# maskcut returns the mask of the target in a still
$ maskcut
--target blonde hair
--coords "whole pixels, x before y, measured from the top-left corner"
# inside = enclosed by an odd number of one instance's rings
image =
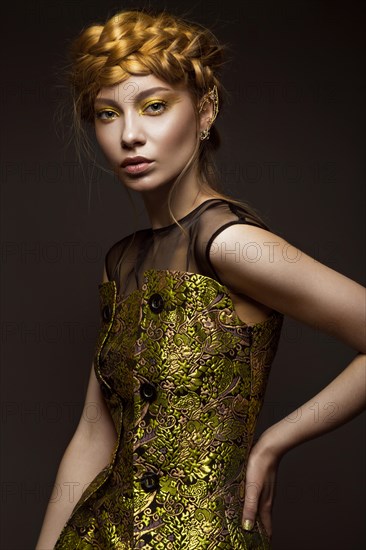
[[[219,78],[220,71],[225,62],[224,54],[229,47],[220,43],[210,30],[198,24],[163,11],[154,12],[150,9],[141,9],[120,11],[108,19],[105,24],[93,24],[84,29],[72,43],[70,48],[71,60],[68,71],[68,78],[71,85],[75,135],[78,152],[82,147],[88,154],[91,148],[82,122],[94,123],[94,100],[102,87],[115,85],[127,79],[132,75],[145,75],[152,74],[171,85],[184,83],[191,96],[198,121],[199,104],[203,96],[215,85],[218,91],[220,114],[227,94]],[[213,153],[220,146],[220,137],[216,127],[212,124],[209,140],[201,141],[198,137],[195,149],[190,159],[171,187],[168,197],[168,208],[173,220],[184,230],[174,216],[170,206],[170,199],[180,180],[193,164],[197,162],[201,190],[213,196],[227,200],[243,208],[262,225],[267,228],[257,211],[246,203],[232,198],[220,190],[219,179]]]

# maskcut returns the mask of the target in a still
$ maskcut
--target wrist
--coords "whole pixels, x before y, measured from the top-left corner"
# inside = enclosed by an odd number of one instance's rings
[[[286,453],[288,449],[286,447],[285,443],[279,435],[275,425],[265,430],[261,435],[257,441],[253,449],[255,453],[262,456],[271,457],[274,462],[279,462]]]

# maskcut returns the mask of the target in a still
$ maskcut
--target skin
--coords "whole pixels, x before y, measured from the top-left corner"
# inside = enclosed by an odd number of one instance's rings
[[[283,455],[296,446],[340,426],[359,414],[366,404],[365,379],[366,364],[365,317],[365,287],[316,261],[274,233],[254,226],[238,224],[226,228],[213,240],[210,250],[210,259],[222,281],[230,288],[230,294],[237,293],[326,333],[336,337],[358,352],[354,358],[334,380],[312,398],[289,415],[295,422],[284,418],[264,431],[250,452],[246,473],[245,500],[242,519],[254,522],[259,515],[269,536],[272,532],[271,512],[274,501],[277,470]],[[172,86],[152,75],[131,77],[122,83],[101,90],[95,103],[95,132],[97,140],[108,162],[123,184],[131,190],[141,193],[153,229],[171,224],[166,201],[171,186],[188,161],[199,138],[199,131],[209,127],[213,111],[213,105],[208,101],[197,120],[191,97],[183,86]],[[115,445],[116,435],[114,425],[104,400],[92,364],[84,409],[78,426],[61,462],[55,485],[61,487],[72,479],[80,480],[74,490],[74,501],[64,491],[59,498],[49,504],[36,549],[52,548],[75,503],[81,496],[83,490],[108,462]],[[197,167],[193,166],[180,182],[178,192],[172,196],[172,208],[178,220],[209,197],[200,191]],[[145,174],[132,175],[121,169],[121,164],[127,156],[138,155],[153,159],[154,163]],[[102,412],[97,422],[89,422],[86,412],[90,403]],[[155,92],[138,99],[137,94],[157,86],[169,87],[168,91]],[[258,260],[251,262],[249,246],[254,244]],[[239,262],[236,255],[224,252],[235,250],[238,242],[240,247]],[[108,282],[105,266],[102,281]],[[333,415],[329,423],[329,406]],[[314,409],[319,413],[315,422]]]
[[[131,190],[140,192],[154,229],[174,222],[169,218],[166,201],[168,192],[176,177],[187,163],[199,138],[199,130],[209,127],[213,111],[211,103],[207,101],[197,121],[195,115],[194,106],[187,90],[182,87],[173,87],[151,75],[141,77],[135,76],[116,86],[102,89],[95,105],[95,131],[97,140],[109,163],[124,185]],[[70,479],[79,481],[73,488],[73,498],[70,499],[68,491],[62,491],[57,499],[50,499],[37,545],[36,550],[51,549],[85,488],[108,463],[115,446],[117,434],[95,373],[94,362],[91,368],[84,409],[75,433],[66,450],[59,467],[55,483],[56,488],[67,485]],[[176,218],[181,218],[209,197],[200,192],[196,166],[180,181],[178,192],[172,198],[171,205]],[[131,175],[121,169],[121,163],[127,158],[139,155],[155,160],[147,174]],[[156,86],[170,87],[170,91],[149,93],[146,97],[138,99],[137,94]],[[97,421],[90,422],[87,411],[90,405],[101,413]],[[168,103],[167,111],[160,105],[148,106],[159,101]],[[108,281],[105,265],[102,282]]]
[[[366,403],[365,380],[366,363],[365,318],[365,287],[313,259],[274,233],[254,226],[237,224],[226,228],[213,240],[210,250],[210,259],[222,281],[235,293],[243,295],[317,329],[338,338],[356,350],[357,355],[338,377],[290,416],[299,416],[299,422],[290,422],[285,418],[268,428],[261,436],[250,452],[246,475],[245,503],[242,518],[253,523],[259,515],[268,534],[272,535],[271,512],[274,500],[274,490],[279,463],[286,452],[307,440],[314,438],[343,424],[361,412]],[[124,185],[130,189],[141,193],[153,228],[157,228],[171,224],[166,202],[168,192],[175,179],[188,161],[199,138],[199,131],[209,127],[213,107],[208,101],[197,121],[191,98],[184,87],[173,87],[152,75],[132,77],[117,86],[102,89],[96,99],[95,133],[100,146],[112,168]],[[200,193],[197,167],[193,167],[180,182],[178,193],[173,197],[172,208],[178,220],[209,197]],[[126,157],[140,155],[155,161],[146,173],[139,175],[130,175],[119,166]],[[159,91],[137,100],[137,94],[154,86],[170,87],[170,91]],[[254,243],[260,253],[257,261],[251,261],[248,247]],[[242,252],[238,257],[224,251],[235,250],[238,242]],[[334,409],[333,422],[328,422],[330,404]],[[319,419],[314,423],[314,406],[319,412]],[[103,281],[108,280],[104,271]]]
[[[274,500],[277,469],[282,458],[292,448],[342,425],[360,413],[366,406],[366,339],[365,288],[351,279],[322,264],[295,247],[278,235],[264,229],[253,226],[237,224],[224,229],[213,241],[210,250],[210,259],[218,274],[227,286],[237,292],[241,292],[294,319],[340,340],[358,352],[354,358],[334,380],[312,398],[290,414],[264,431],[250,452],[246,474],[245,501],[242,520],[255,521],[256,516],[260,516],[268,535],[272,535],[271,513]],[[238,248],[238,256],[229,252]],[[252,262],[254,245],[256,261]],[[322,362],[316,359],[321,369]]]
[[[166,203],[169,190],[175,179],[186,165],[199,139],[199,131],[210,126],[210,118],[212,114],[212,103],[206,102],[198,120],[196,120],[192,99],[187,89],[183,86],[173,86],[152,75],[145,76],[133,76],[115,86],[102,88],[95,101],[95,136],[108,162],[122,183],[131,190],[141,193],[153,229],[172,223]],[[172,209],[178,220],[209,197],[200,191],[197,166],[194,166],[179,183],[179,192],[173,195]],[[139,155],[154,161],[146,173],[130,174],[120,166],[126,157],[133,157]],[[163,87],[169,89],[150,92],[139,98],[139,94],[156,87]]]

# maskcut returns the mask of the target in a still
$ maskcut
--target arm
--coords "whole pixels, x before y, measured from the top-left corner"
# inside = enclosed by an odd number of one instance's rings
[[[292,448],[308,440],[330,431],[352,419],[365,408],[366,400],[365,392],[366,382],[366,357],[365,353],[359,353],[339,375],[321,391],[291,414],[267,429],[261,436],[261,442],[258,448],[265,452],[271,452],[281,457]]]
[[[292,413],[264,431],[251,451],[248,462],[246,485],[246,498],[243,513],[243,521],[248,520],[252,523],[247,525],[250,530],[258,511],[269,537],[272,533],[271,514],[275,492],[276,471],[284,454],[291,449],[300,444],[330,431],[352,419],[364,409],[366,401],[365,395],[366,379],[366,357],[365,353],[359,353],[341,373],[329,384],[311,399]]]
[[[77,428],[63,456],[59,466],[55,482],[57,498],[52,502],[52,497],[48,504],[38,541],[35,550],[52,550],[61,531],[77,502],[86,488],[94,478],[109,462],[116,440],[117,436],[111,416],[105,402],[95,375],[93,363],[91,370],[83,411]],[[93,410],[96,405],[100,413],[96,422],[89,422],[86,411],[89,403],[93,403]],[[103,283],[108,280],[104,270]]]
[[[214,239],[210,251],[210,258],[222,281],[236,292],[245,294],[299,321],[336,337],[356,350],[356,356],[340,375],[321,391],[290,415],[270,427],[263,433],[250,453],[247,470],[246,495],[243,518],[254,522],[258,507],[269,536],[271,532],[270,512],[274,495],[274,482],[276,469],[283,455],[289,450],[307,440],[314,438],[343,424],[362,411],[366,403],[365,388],[366,345],[365,290],[361,285],[313,259],[277,235],[253,226],[234,225],[225,229]]]

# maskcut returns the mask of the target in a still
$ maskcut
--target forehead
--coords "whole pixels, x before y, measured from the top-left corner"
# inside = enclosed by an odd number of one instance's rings
[[[95,99],[100,97],[112,99],[121,103],[128,103],[136,101],[140,94],[151,89],[157,89],[150,92],[153,94],[159,94],[159,92],[165,92],[163,93],[173,92],[183,96],[189,96],[189,92],[187,88],[184,84],[171,84],[151,74],[147,75],[133,75],[124,81],[112,86],[108,86],[101,88]]]

